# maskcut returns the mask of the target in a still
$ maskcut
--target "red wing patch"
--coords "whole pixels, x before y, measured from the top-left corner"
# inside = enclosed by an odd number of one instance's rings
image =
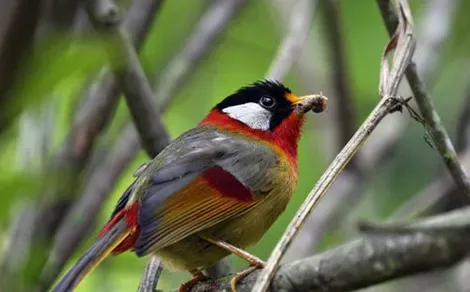
[[[245,202],[249,202],[253,201],[252,192],[247,188],[234,177],[231,173],[226,171],[220,166],[216,166],[209,169],[205,171],[202,175],[203,180],[205,180],[209,185],[215,189],[221,194],[227,197],[229,197]]]
[[[137,239],[139,232],[139,227],[137,223],[137,217],[139,205],[137,202],[127,208],[125,207],[115,214],[114,216],[101,231],[98,236],[102,236],[108,232],[113,225],[120,220],[124,218],[127,220],[127,228],[132,231],[130,233],[112,252],[113,255],[119,254],[127,250],[132,249],[134,244]]]

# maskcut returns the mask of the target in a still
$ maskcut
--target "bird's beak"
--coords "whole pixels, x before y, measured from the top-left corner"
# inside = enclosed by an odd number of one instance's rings
[[[298,114],[304,114],[311,110],[316,113],[318,113],[322,112],[326,109],[328,101],[328,98],[324,96],[320,93],[321,94],[313,95],[309,95],[300,97],[294,102],[295,110]]]

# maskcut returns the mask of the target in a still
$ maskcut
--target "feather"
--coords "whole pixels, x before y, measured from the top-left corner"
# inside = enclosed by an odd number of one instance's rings
[[[266,145],[245,139],[240,139],[238,135],[232,133],[222,132],[212,127],[205,126],[186,133],[172,144],[177,149],[166,148],[156,159],[164,158],[165,164],[157,166],[153,169],[147,168],[145,172],[150,171],[145,192],[142,196],[138,215],[138,223],[140,232],[134,246],[136,254],[141,256],[169,245],[203,229],[207,228],[227,219],[245,212],[263,198],[259,194],[269,189],[272,183],[271,171],[278,162],[276,154],[271,148]],[[233,187],[231,192],[223,185]],[[142,175],[142,181],[147,176]]]

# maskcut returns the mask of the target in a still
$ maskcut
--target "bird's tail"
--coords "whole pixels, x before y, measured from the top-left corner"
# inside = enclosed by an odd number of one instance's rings
[[[58,292],[72,291],[87,274],[89,273],[98,265],[126,239],[132,231],[128,226],[125,218],[121,218],[116,221],[102,234],[60,281],[55,287],[53,291]]]

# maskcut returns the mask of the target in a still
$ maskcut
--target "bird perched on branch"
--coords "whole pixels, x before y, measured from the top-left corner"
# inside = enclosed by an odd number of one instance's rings
[[[327,103],[327,98],[321,95],[298,97],[281,83],[265,80],[242,88],[215,106],[197,127],[186,132],[172,142],[152,160],[141,167],[136,173],[137,178],[124,193],[117,204],[111,218],[94,243],[57,285],[53,291],[69,291],[74,289],[81,279],[111,253],[118,254],[131,249],[139,257],[155,253],[167,267],[189,271],[195,278],[179,287],[184,292],[206,276],[200,271],[232,253],[244,259],[250,264],[249,268],[236,274],[231,283],[234,291],[238,280],[253,270],[264,266],[265,262],[241,249],[257,242],[285,209],[297,185],[297,147],[306,113],[310,111],[323,112]]]

